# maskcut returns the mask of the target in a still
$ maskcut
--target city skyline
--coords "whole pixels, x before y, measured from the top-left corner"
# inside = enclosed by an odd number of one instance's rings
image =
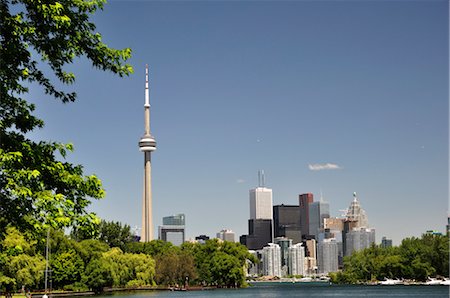
[[[324,199],[330,203],[330,216],[340,216],[339,210],[347,207],[356,191],[370,219],[370,225],[377,229],[377,243],[383,235],[398,244],[402,238],[419,235],[429,229],[444,231],[448,211],[448,5],[445,1],[317,2],[171,2],[111,1],[93,19],[109,46],[132,48],[135,73],[130,78],[120,78],[95,70],[82,59],[67,70],[76,72],[77,82],[68,89],[78,91],[78,102],[66,105],[59,104],[31,88],[29,98],[37,97],[36,110],[46,123],[45,128],[31,134],[32,138],[74,143],[75,152],[68,157],[69,161],[82,164],[86,174],[97,174],[106,189],[106,199],[93,203],[90,209],[106,220],[118,220],[133,227],[140,226],[142,191],[142,157],[136,149],[136,141],[142,133],[142,93],[144,64],[150,64],[152,104],[152,130],[158,137],[158,157],[153,163],[154,228],[166,214],[186,214],[186,238],[193,238],[199,234],[213,235],[225,227],[238,235],[247,234],[248,206],[248,190],[257,186],[256,171],[264,168],[267,178],[267,186],[273,190],[273,204],[298,204],[298,194],[311,192],[316,196],[322,191]],[[116,142],[104,153],[106,140]]]

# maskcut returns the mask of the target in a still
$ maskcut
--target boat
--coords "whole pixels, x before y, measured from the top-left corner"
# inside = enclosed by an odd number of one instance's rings
[[[440,285],[442,281],[438,279],[434,278],[428,277],[428,279],[425,283],[425,285]]]
[[[449,278],[445,278],[445,279],[440,281],[440,285],[450,286],[450,280]]]
[[[379,284],[382,285],[399,285],[404,283],[401,280],[397,279],[388,279],[386,278],[385,280],[380,282]]]

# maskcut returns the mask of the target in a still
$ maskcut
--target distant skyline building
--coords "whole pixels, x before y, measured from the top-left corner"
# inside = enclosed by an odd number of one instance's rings
[[[273,239],[272,229],[272,220],[266,219],[250,219],[248,222],[249,235],[244,235],[240,238],[241,244],[246,245],[248,249],[253,250],[257,250],[261,249],[269,243],[271,243]]]
[[[345,219],[343,223],[343,227],[344,227],[342,234],[343,249],[343,253],[345,257],[346,256],[347,246],[347,233],[348,233],[355,228],[357,228],[358,221],[357,220],[353,220]]]
[[[232,230],[226,229],[224,229],[222,230],[216,234],[217,238],[222,240],[224,241],[235,242],[235,234]]]
[[[313,202],[309,204],[309,235],[311,235],[315,236],[315,239],[318,240],[318,236],[320,232],[324,227],[324,221],[325,219],[330,217],[329,207],[329,203],[322,200],[322,199],[319,201]]]
[[[145,98],[144,110],[145,122],[145,131],[139,142],[139,150],[144,153],[144,177],[142,209],[142,221],[141,242],[147,242],[153,240],[153,226],[152,203],[152,195],[151,172],[151,154],[156,148],[156,142],[154,137],[152,136],[150,128],[150,110],[149,91],[148,68],[146,64]]]
[[[363,228],[354,228],[346,234],[346,245],[345,256],[351,256],[354,251],[359,251],[369,247],[373,243],[375,243],[375,230],[373,229]]]
[[[297,205],[286,205],[282,204],[273,206],[273,217],[274,233],[274,237],[286,237],[292,239],[293,244],[301,242],[300,214],[300,207]]]
[[[297,243],[289,247],[288,252],[289,255],[288,260],[288,271],[290,275],[305,275],[305,248],[304,248],[302,243]]]
[[[308,257],[312,257],[312,258],[316,259],[317,255],[317,249],[316,251],[317,246],[317,242],[315,239],[315,238],[308,236],[303,242],[306,249],[305,251],[305,255]]]
[[[317,260],[319,273],[325,273],[334,272],[338,271],[338,243],[335,238],[329,238],[322,241],[318,243],[317,256]]]
[[[346,219],[349,220],[353,221],[357,221],[356,226],[357,227],[367,228],[369,227],[368,223],[368,219],[365,211],[361,206],[356,194],[354,191],[353,196],[353,200],[351,203],[350,207],[349,207],[346,215]]]
[[[319,245],[324,239],[335,239],[338,247],[338,267],[342,269],[343,263],[344,250],[343,247],[343,231],[339,229],[335,229],[325,228],[319,234],[318,241]],[[329,225],[330,227],[339,228],[339,223],[337,226]]]
[[[163,217],[162,222],[163,220],[163,225],[167,225],[174,226],[178,225],[179,226],[185,226],[185,215],[183,214],[178,214],[176,215],[175,215]]]
[[[276,276],[281,277],[281,249],[279,245],[272,243],[268,243],[268,245],[263,248],[262,251],[263,274],[263,275],[268,276]]]
[[[185,214],[178,214],[171,216],[163,217],[163,225],[158,228],[159,233],[158,238],[163,241],[170,242],[175,246],[179,246],[185,242]]]
[[[280,246],[281,258],[281,276],[287,276],[288,272],[288,268],[289,262],[288,257],[289,259],[289,247],[292,246],[292,239],[291,239],[284,237],[278,237],[274,238],[274,243],[279,245]]]
[[[299,195],[300,217],[300,225],[302,237],[310,235],[309,226],[309,204],[313,202],[313,194],[311,193],[307,193],[303,194]]]
[[[384,236],[383,235],[381,242],[381,247],[384,248],[392,247],[392,239],[388,239]]]
[[[258,187],[254,188],[249,191],[250,203],[250,219],[268,219],[272,220],[273,218],[272,190],[272,189],[265,187],[265,178],[264,171],[260,170],[258,173]]]
[[[344,225],[344,219],[342,218],[330,217],[324,219],[324,229],[336,230],[343,231]]]
[[[365,211],[361,206],[355,191],[353,194],[353,199],[348,209],[347,208],[346,216],[344,222],[344,227],[342,236],[343,240],[343,248],[344,256],[350,255],[355,249],[359,251],[359,247],[365,248],[367,243],[367,237],[371,238],[371,234],[367,232],[363,233],[364,232],[352,232],[357,231],[369,230],[368,218]],[[373,229],[373,243],[375,240],[375,233]],[[349,243],[349,239],[354,242]],[[357,240],[359,236],[362,239]],[[349,233],[353,233],[353,234],[349,236]]]
[[[305,273],[309,275],[318,273],[317,272],[317,243],[314,237],[308,236],[307,235],[303,241],[305,249]]]
[[[257,250],[261,249],[269,243],[273,243],[273,216],[272,193],[272,189],[265,187],[265,178],[264,173],[261,169],[258,173],[258,184],[259,186],[249,191],[250,218],[248,222],[248,227],[249,233],[240,237],[240,243],[246,245],[249,250]]]

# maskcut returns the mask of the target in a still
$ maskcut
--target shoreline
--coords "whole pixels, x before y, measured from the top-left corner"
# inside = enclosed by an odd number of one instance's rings
[[[150,287],[128,288],[106,288],[103,292],[97,293],[93,291],[59,291],[47,294],[49,298],[56,297],[70,297],[77,296],[84,297],[82,296],[109,295],[118,292],[126,292],[133,293],[131,292],[152,291],[201,291],[221,289],[228,289],[225,288],[194,286],[186,288],[162,287]],[[307,281],[303,281],[295,280],[297,281],[283,280],[261,280],[259,281],[248,281],[248,284],[251,289],[253,284],[262,284],[266,283],[271,284],[296,284],[330,286],[367,286],[371,287],[374,286],[387,287],[398,286],[396,287],[405,286],[424,286],[428,287],[441,286],[447,286],[449,285],[433,284],[427,284],[423,282],[414,282],[395,284],[384,285],[379,283],[365,283],[343,284],[334,284],[328,281],[319,280]],[[44,294],[43,290],[42,292],[32,292],[32,298],[42,298]],[[13,298],[26,298],[25,294],[19,293],[13,293]]]

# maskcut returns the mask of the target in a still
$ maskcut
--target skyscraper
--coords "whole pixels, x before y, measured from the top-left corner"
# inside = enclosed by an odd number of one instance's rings
[[[309,226],[309,204],[313,202],[313,194],[311,193],[305,193],[307,194],[303,194],[299,195],[300,216],[300,222],[302,238],[304,236],[310,235]]]
[[[273,241],[273,224],[272,189],[265,187],[264,171],[259,171],[259,187],[249,190],[250,212],[250,218],[248,222],[249,230],[249,235],[240,238],[242,244],[246,245],[248,249],[253,250],[261,249],[268,243]]]
[[[279,245],[273,243],[269,243],[268,245],[263,248],[262,256],[263,270],[263,275],[270,276],[276,276],[281,277],[281,250]]]
[[[150,126],[150,111],[149,92],[148,69],[148,65],[146,65],[145,99],[144,109],[145,121],[145,131],[139,142],[139,148],[141,152],[144,152],[144,176],[143,195],[142,218],[142,227],[141,242],[147,242],[153,240],[152,205],[152,196],[151,173],[151,154],[156,148],[156,142],[151,133]]]
[[[329,203],[321,200],[322,201],[313,202],[309,204],[309,235],[314,235],[316,240],[318,240],[318,235],[322,228],[323,231],[324,225],[324,221],[325,219],[330,217],[329,210]]]
[[[358,251],[370,247],[371,244],[375,242],[375,230],[366,228],[354,228],[346,234],[345,256],[351,256],[354,251]]]
[[[253,250],[257,250],[261,249],[266,245],[271,242],[273,238],[272,229],[272,220],[268,219],[249,219],[248,224],[249,234],[245,237],[241,237],[241,239],[245,238],[245,243],[240,243],[246,245],[248,249]]]
[[[309,275],[312,274],[316,274],[317,272],[317,243],[313,236],[305,236],[304,238],[305,256],[305,273]]]
[[[368,242],[368,238],[372,239],[371,233],[369,228],[368,219],[366,213],[362,208],[355,192],[353,194],[353,200],[348,208],[344,222],[344,226],[342,238],[343,242],[343,249],[345,257],[351,254],[354,250],[359,250],[369,246],[367,243],[371,243],[375,241],[374,237],[375,233],[373,229],[373,241]]]
[[[289,247],[288,251],[289,255],[288,259],[289,265],[288,264],[289,274],[292,275],[305,275],[305,250],[302,244],[303,243],[298,243]]]
[[[287,276],[288,274],[288,270],[289,260],[288,262],[289,254],[289,247],[292,246],[292,239],[287,238],[283,237],[278,237],[274,239],[274,243],[279,245],[280,246],[281,258],[281,276]]]
[[[346,215],[346,219],[349,220],[353,221],[357,221],[356,226],[356,227],[360,227],[367,228],[368,226],[368,220],[367,216],[365,212],[362,208],[355,192],[354,191],[353,196],[353,200],[351,203],[350,207],[349,207]]]
[[[268,219],[272,220],[273,216],[272,209],[272,189],[265,187],[265,180],[263,171],[259,171],[259,186],[249,191],[250,203],[250,219]]]
[[[325,273],[334,272],[338,271],[338,244],[335,238],[331,238],[329,239],[325,239],[318,244],[317,254],[317,260],[319,273]]]
[[[176,215],[175,215],[163,217],[163,225],[170,225],[174,226],[175,225],[184,226],[185,224],[185,215],[183,214],[178,214]]]
[[[286,237],[292,239],[293,243],[297,243],[301,242],[300,216],[300,209],[298,205],[283,205],[279,205],[273,206],[273,215],[274,233],[274,237]]]
[[[178,214],[171,216],[163,217],[163,225],[159,227],[159,232],[158,239],[165,241],[170,242],[174,245],[178,246],[185,242],[185,214]]]

